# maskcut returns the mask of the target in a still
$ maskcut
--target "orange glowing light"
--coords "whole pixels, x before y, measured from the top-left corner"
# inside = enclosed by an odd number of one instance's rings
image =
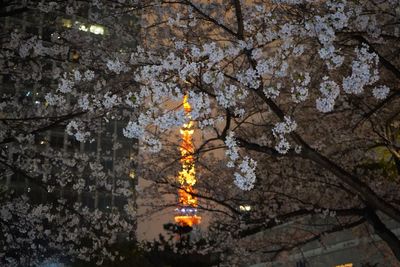
[[[177,178],[181,188],[178,191],[178,198],[179,206],[177,210],[179,214],[174,218],[176,223],[182,226],[188,226],[192,227],[194,225],[200,224],[201,220],[201,217],[196,215],[196,209],[198,205],[196,195],[195,197],[196,191],[193,187],[196,182],[196,176],[194,160],[194,146],[192,138],[194,132],[193,127],[193,122],[190,117],[191,106],[188,102],[188,97],[186,94],[183,101],[183,106],[186,117],[190,120],[189,123],[183,125],[180,131],[182,140],[180,149],[182,169],[179,173]]]
[[[175,222],[180,225],[184,226],[188,226],[192,227],[194,225],[200,224],[201,222],[201,217],[199,216],[193,215],[195,216],[175,216]]]

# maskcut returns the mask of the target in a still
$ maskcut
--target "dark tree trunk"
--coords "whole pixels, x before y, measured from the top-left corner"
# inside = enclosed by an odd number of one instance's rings
[[[380,219],[376,213],[372,208],[368,207],[365,210],[364,216],[368,223],[373,227],[376,234],[389,246],[396,258],[400,261],[400,241],[396,235],[389,229],[386,226]]]

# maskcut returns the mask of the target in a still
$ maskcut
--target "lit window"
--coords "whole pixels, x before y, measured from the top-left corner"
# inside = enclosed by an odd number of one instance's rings
[[[334,267],[353,267],[353,264],[351,263],[348,263],[344,264],[337,265]]]
[[[68,19],[62,19],[62,21],[63,27],[70,28],[72,27],[72,21]]]
[[[129,173],[129,177],[132,179],[136,178],[135,177],[135,171],[133,170],[132,169]]]
[[[69,55],[69,59],[74,62],[77,62],[78,61],[80,56],[78,52],[75,50],[71,50]]]
[[[103,35],[104,33],[104,27],[97,25],[91,25],[89,29],[90,32],[94,34],[98,34]]]
[[[81,31],[88,32],[89,30],[88,26],[87,28],[85,24],[79,21],[74,21],[75,28],[76,28]]]
[[[240,205],[239,207],[240,211],[250,211],[251,210],[251,206],[249,205]]]
[[[81,31],[87,32],[88,30],[88,29],[85,25],[81,24],[81,26],[80,24],[78,29]]]
[[[78,30],[86,32],[90,32],[97,35],[104,35],[105,30],[103,26],[99,25],[91,25],[87,26],[83,23],[79,21],[75,21],[73,22],[69,19],[62,19],[62,23],[63,27],[70,28],[74,25]]]

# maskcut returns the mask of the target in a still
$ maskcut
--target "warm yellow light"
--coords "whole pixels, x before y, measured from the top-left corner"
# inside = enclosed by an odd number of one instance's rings
[[[175,222],[180,225],[184,226],[188,226],[192,227],[194,225],[200,224],[201,222],[201,217],[195,215],[193,216],[175,216]]]
[[[190,186],[193,186],[196,182],[195,172],[194,167],[187,170],[180,171],[178,176],[178,180],[181,185],[185,185],[186,184]]]
[[[182,135],[193,135],[194,131],[195,130],[189,130],[181,129],[180,132]]]
[[[135,171],[134,170],[130,170],[129,175],[130,178],[133,179],[135,178]]]
[[[180,131],[182,139],[182,142],[180,148],[182,169],[179,173],[177,178],[180,184],[180,188],[178,191],[178,199],[180,207],[185,207],[196,208],[198,204],[197,205],[196,190],[192,187],[196,184],[196,179],[194,152],[194,145],[192,139],[194,132],[193,127],[193,123],[190,116],[191,107],[187,100],[189,96],[185,95],[183,102],[183,105],[186,116],[190,122],[183,125]],[[182,226],[192,226],[201,223],[201,217],[194,215],[179,215],[175,217],[175,222]]]
[[[240,211],[250,211],[251,210],[251,206],[249,205],[240,205],[239,207]]]
[[[334,267],[353,267],[353,264],[351,263],[347,263],[345,264],[337,265]]]
[[[86,25],[78,21],[75,21],[74,24],[78,26],[78,30],[86,32],[90,32],[97,35],[104,35],[105,31],[104,27],[100,25],[91,25],[87,27]],[[68,19],[62,19],[62,23],[63,27],[70,28],[74,25],[73,24],[72,20]]]
[[[62,19],[62,21],[63,27],[70,28],[72,27],[72,21],[69,19]]]
[[[183,105],[185,112],[189,113],[191,111],[191,107],[187,100],[188,100],[188,95],[186,95],[185,94],[184,99]]]

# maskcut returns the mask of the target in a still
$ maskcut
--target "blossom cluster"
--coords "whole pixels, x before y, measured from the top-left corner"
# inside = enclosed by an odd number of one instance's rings
[[[290,148],[290,145],[285,135],[290,133],[296,130],[297,126],[297,123],[287,116],[285,116],[283,122],[280,122],[276,124],[272,131],[275,138],[277,138],[279,141],[275,148],[278,152],[282,154],[286,154]]]
[[[307,73],[302,74],[298,74],[297,77],[293,78],[293,80],[295,84],[291,89],[292,96],[292,100],[296,103],[302,102],[306,100],[308,96],[308,86],[311,80],[309,73],[305,72]]]
[[[228,85],[230,86],[223,87],[219,90],[216,89],[217,97],[216,95],[216,100],[221,107],[228,108],[234,108],[234,111],[236,115],[242,115],[239,107],[239,103],[243,101],[248,95],[248,91],[234,85]]]
[[[227,166],[231,168],[234,167],[234,163],[238,160],[239,157],[238,148],[236,141],[234,137],[234,132],[232,131],[230,131],[226,137],[225,140],[225,144],[227,148],[227,149],[225,152],[225,154],[229,157],[230,161],[228,161]]]
[[[373,52],[368,52],[368,46],[364,44],[361,48],[355,48],[356,56],[352,63],[352,71],[351,75],[344,78],[342,83],[343,89],[346,93],[351,94],[359,94],[363,92],[365,86],[370,85],[374,83],[379,79],[379,75],[378,68],[379,58],[377,54]]]
[[[319,89],[322,95],[322,97],[318,98],[316,101],[316,108],[320,111],[324,113],[332,111],[334,107],[335,101],[335,99],[339,96],[340,90],[339,86],[333,81],[328,80],[329,78],[325,76],[323,79],[324,81],[320,84],[320,88]]]
[[[381,100],[386,98],[390,91],[390,88],[388,86],[382,85],[381,86],[377,86],[373,88],[373,95],[376,99]]]
[[[243,160],[238,166],[240,172],[235,172],[234,175],[235,180],[234,181],[235,185],[241,189],[245,191],[247,191],[251,190],[254,186],[256,180],[256,176],[255,169],[256,171],[257,162],[250,158],[246,156]]]
[[[119,74],[122,72],[126,72],[130,69],[129,68],[125,63],[126,62],[121,62],[118,58],[114,60],[109,59],[108,61],[107,59],[106,65],[109,70],[117,74]]]
[[[251,190],[254,186],[256,180],[256,176],[255,169],[256,171],[257,162],[247,156],[245,156],[241,162],[237,167],[239,171],[234,172],[234,181],[235,185],[241,189],[246,191]],[[238,160],[240,156],[238,147],[234,136],[234,132],[230,131],[226,137],[225,142],[227,149],[225,153],[228,156],[229,160],[227,164],[227,167],[231,168],[235,167],[235,164]]]
[[[76,140],[80,142],[84,142],[88,140],[88,139],[91,135],[90,132],[82,130],[83,126],[81,122],[76,120],[71,120],[66,127],[66,132],[70,135],[71,135],[75,136]]]

